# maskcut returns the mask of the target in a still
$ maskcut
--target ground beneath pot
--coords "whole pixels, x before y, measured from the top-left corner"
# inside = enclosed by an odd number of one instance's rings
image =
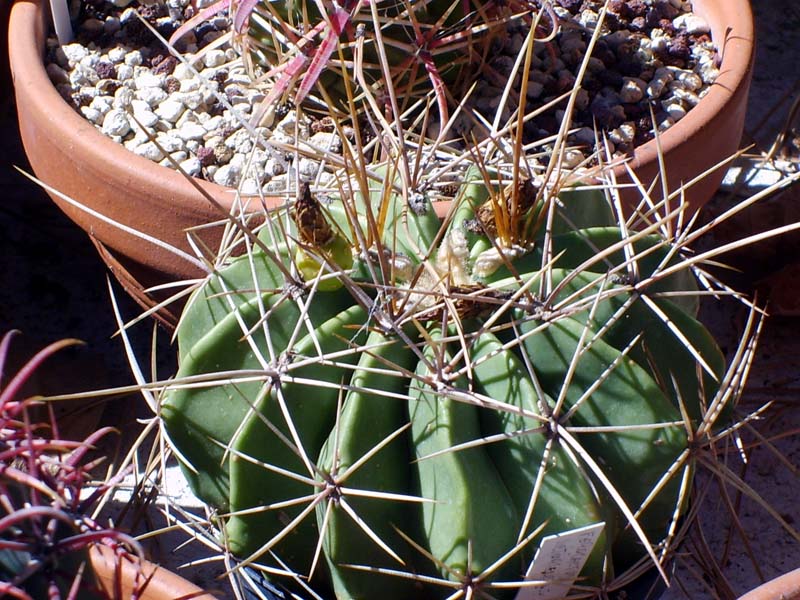
[[[0,333],[13,327],[24,332],[15,346],[17,363],[43,345],[64,337],[81,338],[87,345],[62,353],[49,363],[52,376],[34,381],[36,388],[47,393],[126,385],[133,382],[116,329],[109,296],[106,270],[83,233],[69,223],[41,191],[11,167],[27,168],[18,137],[7,69],[4,61],[0,75],[0,137],[3,141],[0,186]],[[773,441],[777,452],[749,448],[745,437],[746,464],[737,453],[728,457],[731,468],[759,491],[784,520],[800,528],[797,499],[800,495],[800,388],[800,320],[795,316],[769,319],[761,340],[761,352],[753,369],[743,408],[774,400],[775,406],[768,418],[754,424],[760,434]],[[762,581],[800,566],[800,543],[785,533],[772,517],[750,500],[742,500],[738,513],[757,569],[741,537],[734,533],[716,497],[704,509],[702,523],[708,543],[732,589],[712,592],[692,575],[690,565],[680,559],[674,584],[664,598],[732,598]],[[744,144],[755,141],[765,148],[780,127],[800,82],[786,75],[795,72],[800,54],[800,8],[783,0],[753,0],[758,29],[758,53]],[[78,433],[93,430],[100,419],[132,435],[139,428],[136,419],[150,416],[140,397],[128,394],[103,402],[89,411],[83,403],[69,427]],[[173,568],[210,554],[200,542],[193,541],[176,550],[187,536],[175,535],[148,546],[156,559]],[[741,327],[743,314],[735,309],[706,314],[717,333],[732,335]],[[224,590],[224,582],[215,581],[219,564],[182,568],[184,575],[209,589]],[[135,327],[132,333],[135,351],[149,374],[150,324]],[[158,376],[169,376],[175,357],[163,331],[158,335]],[[140,311],[112,281],[111,285],[125,319],[133,317]],[[720,193],[708,211],[718,211],[733,202],[728,192]],[[784,256],[800,256],[800,244],[782,251]],[[758,270],[740,276],[740,282],[766,275]],[[140,526],[150,530],[159,526],[157,521],[142,521]],[[170,474],[171,486],[178,480]],[[66,413],[77,407],[64,407]]]

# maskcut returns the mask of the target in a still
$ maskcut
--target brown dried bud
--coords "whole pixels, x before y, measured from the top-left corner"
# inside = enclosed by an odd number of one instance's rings
[[[311,194],[309,185],[305,184],[301,193],[296,200],[292,211],[292,215],[298,230],[301,241],[318,248],[323,247],[329,243],[335,235],[325,216],[319,203]]]

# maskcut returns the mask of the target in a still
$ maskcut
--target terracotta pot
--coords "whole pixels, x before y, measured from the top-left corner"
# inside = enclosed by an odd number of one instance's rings
[[[44,42],[44,17],[39,0],[17,0],[12,10],[9,34],[9,47],[22,139],[34,173],[46,183],[104,216],[189,252],[186,229],[220,219],[220,213],[196,188],[203,190],[225,210],[230,207],[232,192],[202,180],[188,181],[179,174],[133,154],[102,135],[63,100],[48,79],[42,61]],[[743,125],[753,57],[754,40],[753,21],[748,0],[694,0],[695,11],[706,18],[722,53],[721,74],[707,96],[676,125],[659,137],[671,190],[731,155],[738,147]],[[195,263],[119,229],[51,194],[60,207],[106,250],[113,272],[142,304],[152,304],[152,298],[142,290],[156,284],[197,277],[203,273]],[[631,163],[645,184],[658,174],[657,147],[654,140],[638,148]],[[694,210],[704,204],[717,188],[722,176],[722,170],[692,187],[686,196]],[[624,169],[619,168],[620,181],[625,181]],[[635,202],[635,193],[626,194]],[[214,238],[206,241],[214,248]]]
[[[800,600],[800,568],[769,581],[740,597],[739,600]]]
[[[148,561],[118,559],[112,550],[103,546],[93,546],[90,551],[90,557],[101,591],[110,599],[131,599],[135,586],[139,593],[137,597],[142,600],[216,600],[215,597],[183,578]]]
[[[15,2],[9,26],[9,50],[21,136],[31,167],[39,179],[85,206],[88,210],[77,208],[54,194],[50,194],[61,209],[107,251],[104,257],[117,259],[109,266],[125,288],[143,305],[152,305],[153,297],[143,291],[148,287],[162,283],[192,278],[202,275],[202,270],[193,262],[123,230],[93,214],[90,210],[191,254],[185,233],[189,228],[219,220],[222,213],[200,193],[201,189],[226,211],[231,207],[233,193],[215,184],[200,180],[189,181],[177,172],[135,155],[104,136],[62,99],[47,77],[42,59],[45,37],[45,14],[41,0]],[[217,241],[212,236],[206,241],[212,249]]]
[[[693,0],[692,5],[695,13],[705,18],[711,28],[712,37],[722,56],[719,76],[705,97],[682,119],[659,136],[658,145],[654,139],[635,150],[631,164],[638,178],[647,184],[659,176],[659,144],[663,155],[669,191],[673,191],[732,156],[739,147],[744,124],[755,53],[755,29],[749,0]],[[706,176],[687,190],[685,197],[692,211],[699,210],[717,190],[725,174],[724,166]],[[623,198],[634,205],[639,201],[635,192],[623,192]],[[624,167],[615,171],[626,181]]]

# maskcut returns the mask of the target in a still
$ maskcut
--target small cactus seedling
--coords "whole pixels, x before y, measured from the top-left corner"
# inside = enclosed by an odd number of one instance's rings
[[[517,2],[454,0],[367,2],[359,0],[312,2],[271,2],[219,0],[188,21],[173,34],[170,41],[175,42],[199,23],[224,10],[230,10],[232,17],[232,34],[248,63],[252,65],[253,58],[267,69],[267,76],[275,77],[275,84],[261,106],[270,107],[294,90],[291,100],[299,106],[319,81],[333,100],[326,108],[343,107],[348,98],[368,96],[375,105],[384,106],[396,116],[402,115],[433,91],[442,122],[447,121],[448,105],[461,96],[470,73],[475,74],[487,60],[494,38],[505,37],[509,23],[516,20],[540,28],[540,23],[549,22],[549,29],[553,30],[558,19],[548,3],[543,10]]]
[[[740,385],[741,370],[728,369],[714,339],[696,317],[698,286],[693,263],[663,220],[631,232],[603,190],[565,188],[557,195],[543,185],[477,163],[462,172],[461,185],[443,222],[427,200],[408,193],[395,162],[343,174],[336,191],[322,197],[305,187],[290,210],[270,215],[245,255],[225,262],[190,299],[178,329],[180,366],[160,409],[166,431],[198,496],[218,510],[223,543],[244,562],[330,598],[372,598],[376,592],[398,598],[513,597],[525,584],[525,573],[543,536],[602,522],[604,528],[575,586],[589,597],[607,589],[624,574],[662,565],[672,548],[691,488],[698,431],[710,436],[724,419]]]

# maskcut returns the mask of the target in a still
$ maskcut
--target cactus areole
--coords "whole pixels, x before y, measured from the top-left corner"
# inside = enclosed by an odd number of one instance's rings
[[[683,514],[693,469],[689,451],[691,432],[715,405],[726,365],[716,343],[695,317],[695,279],[678,251],[656,231],[622,234],[601,192],[572,190],[550,199],[530,184],[502,185],[470,170],[447,219],[440,222],[429,205],[415,199],[413,211],[388,175],[370,183],[370,192],[319,201],[306,190],[286,214],[273,216],[258,233],[259,247],[220,268],[191,298],[178,332],[180,367],[161,409],[167,431],[196,494],[219,511],[220,537],[237,558],[268,567],[275,579],[308,585],[325,598],[375,598],[375,592],[395,598],[446,598],[460,589],[489,597],[516,597],[542,537],[602,522],[603,530],[574,585],[585,591],[599,588],[639,560],[655,560]]]

